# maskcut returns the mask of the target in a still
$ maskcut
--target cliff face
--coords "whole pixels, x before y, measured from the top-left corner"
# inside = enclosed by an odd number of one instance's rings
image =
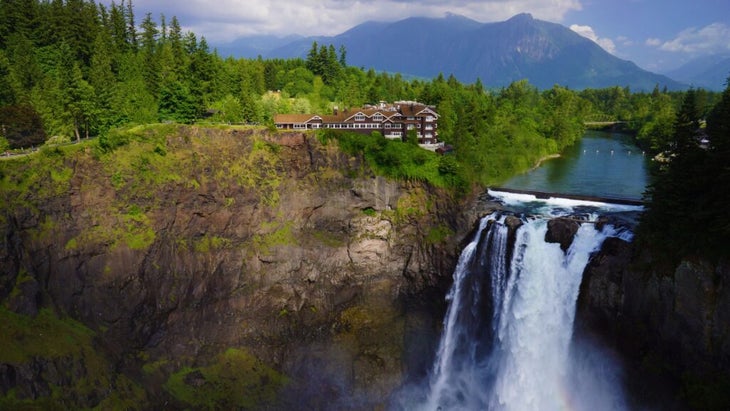
[[[66,150],[45,150],[34,158],[2,163],[3,197],[9,198],[2,208],[0,260],[0,296],[3,317],[19,322],[16,334],[1,342],[16,347],[17,356],[0,355],[0,391],[9,405],[27,401],[50,401],[69,406],[113,405],[121,396],[134,406],[168,403],[181,407],[231,407],[286,406],[288,401],[321,409],[318,400],[333,406],[345,397],[368,405],[374,397],[382,401],[400,381],[402,370],[423,365],[418,353],[404,351],[404,340],[426,336],[423,348],[427,351],[434,314],[419,314],[423,299],[441,293],[453,266],[459,238],[468,225],[456,219],[458,205],[448,194],[418,183],[397,183],[373,176],[360,159],[347,157],[333,145],[322,145],[312,134],[269,134],[261,130],[222,130],[167,126],[135,129],[107,140],[104,151],[89,145]],[[30,333],[43,317],[51,324],[69,322],[86,336],[64,353],[27,350],[18,339],[46,340],[50,344],[69,333],[60,327],[51,337],[33,337]],[[64,379],[47,369],[61,367],[59,358],[79,369]],[[77,379],[97,380],[80,395]],[[24,389],[30,381],[48,388],[44,391]],[[93,368],[84,350],[97,353]]]
[[[668,405],[680,400],[693,409],[725,409],[730,403],[728,395],[730,368],[730,290],[727,286],[730,270],[728,264],[686,259],[675,267],[668,266],[661,257],[635,244],[613,238],[606,240],[602,249],[591,261],[585,272],[579,300],[579,317],[582,322],[614,343],[638,369],[644,379],[637,397],[651,400],[654,395],[645,378],[656,380],[656,384],[663,384],[663,391],[672,390],[678,397],[665,399]],[[672,409],[681,409],[675,404]]]

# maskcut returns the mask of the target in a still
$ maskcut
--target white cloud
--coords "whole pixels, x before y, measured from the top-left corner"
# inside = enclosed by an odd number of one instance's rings
[[[662,41],[660,39],[656,38],[649,38],[645,41],[645,45],[652,47],[656,47],[661,45],[662,43]]]
[[[561,23],[566,13],[582,9],[581,0],[420,0],[223,0],[134,0],[135,11],[139,18],[150,11],[155,19],[163,12],[169,18],[175,14],[186,28],[213,41],[222,42],[249,35],[286,35],[290,34],[313,35],[335,35],[366,21],[394,21],[413,16],[430,17],[441,17],[449,12],[462,15],[481,22],[503,21],[519,13],[528,12],[538,19]]]
[[[679,52],[691,54],[704,54],[724,52],[730,51],[730,26],[723,23],[714,23],[699,29],[693,28],[686,29],[679,33],[675,39],[662,43],[659,47],[662,51]]]
[[[634,44],[634,42],[630,39],[628,37],[622,36],[620,36],[615,39],[620,43],[620,44],[627,47],[635,45]]]
[[[588,38],[596,43],[609,53],[614,54],[616,53],[616,48],[615,44],[611,39],[607,38],[600,38],[595,32],[592,27],[588,26],[574,24],[570,26],[570,29],[584,37]]]

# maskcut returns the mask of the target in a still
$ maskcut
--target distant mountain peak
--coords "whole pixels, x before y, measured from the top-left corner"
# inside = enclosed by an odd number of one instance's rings
[[[529,13],[521,13],[514,16],[507,20],[507,22],[530,22],[534,20],[533,16]]]
[[[267,56],[272,57],[305,57],[313,39],[325,44],[331,43],[336,47],[343,45],[347,49],[348,65],[420,77],[433,77],[452,74],[462,82],[472,82],[479,78],[486,87],[504,87],[517,80],[526,79],[539,88],[548,89],[556,84],[577,89],[616,86],[629,86],[635,90],[652,90],[656,84],[673,90],[687,87],[667,77],[641,70],[634,64],[611,55],[596,44],[562,25],[536,19],[529,13],[518,14],[503,22],[482,23],[454,13],[447,13],[441,18],[413,17],[394,22],[369,22],[355,27],[335,37],[305,39],[274,50]]]
[[[450,12],[446,12],[443,16],[447,19],[470,19],[465,16],[457,13]]]

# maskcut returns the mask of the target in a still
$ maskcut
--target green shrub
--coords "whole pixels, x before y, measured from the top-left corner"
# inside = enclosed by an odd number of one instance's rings
[[[207,366],[195,368],[185,367],[170,376],[164,386],[167,391],[178,400],[193,408],[209,410],[218,409],[249,409],[260,408],[276,400],[277,391],[287,383],[286,377],[266,365],[244,350],[231,348],[218,356],[213,363]]]

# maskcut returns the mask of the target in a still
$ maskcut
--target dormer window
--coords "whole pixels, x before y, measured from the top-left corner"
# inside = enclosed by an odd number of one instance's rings
[[[383,115],[379,113],[375,113],[377,114],[373,115],[372,120],[375,122],[382,122],[383,120]]]
[[[363,113],[358,113],[354,116],[354,120],[357,121],[365,121],[366,117]]]

